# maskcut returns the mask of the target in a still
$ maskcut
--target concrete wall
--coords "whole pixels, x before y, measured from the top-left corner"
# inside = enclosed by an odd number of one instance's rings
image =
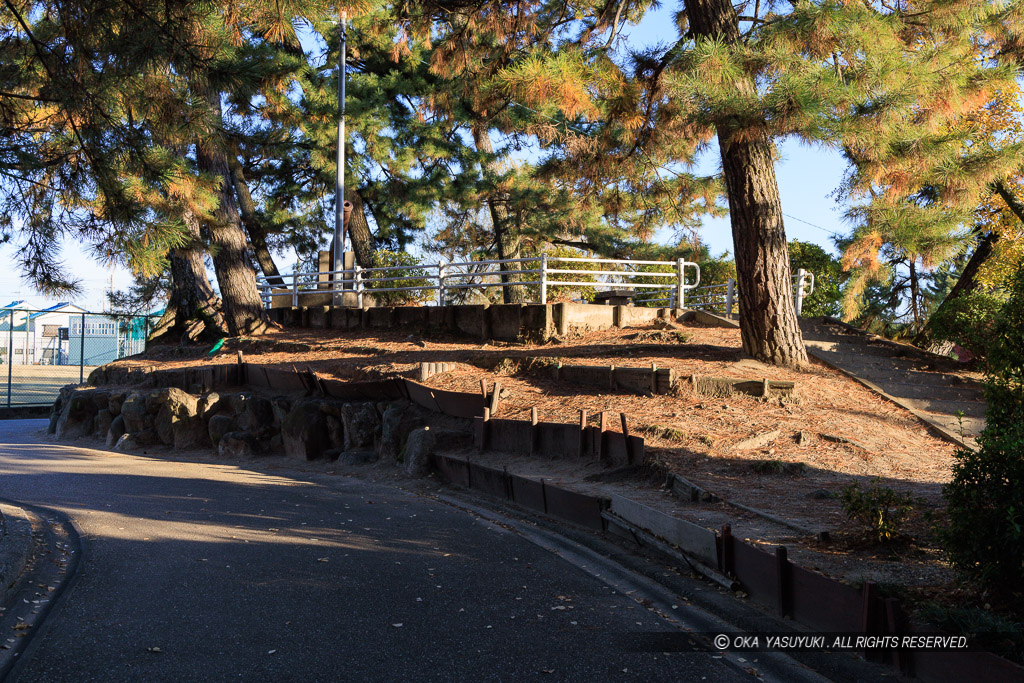
[[[329,295],[312,293],[300,296],[301,307],[283,306],[285,298],[276,299],[269,313],[272,320],[286,327],[307,327],[321,329],[398,329],[416,332],[454,333],[478,339],[545,342],[553,336],[649,324],[657,319],[677,319],[692,312],[676,309],[565,303],[549,304],[513,304],[456,306],[336,307],[329,306]]]

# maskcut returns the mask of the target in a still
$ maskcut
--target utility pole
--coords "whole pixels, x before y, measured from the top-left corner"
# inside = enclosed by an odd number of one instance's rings
[[[346,53],[346,32],[347,10],[341,12],[338,88],[339,105],[337,130],[338,136],[336,163],[336,201],[335,224],[333,246],[334,257],[331,270],[340,271],[344,268],[344,254],[347,240],[344,230],[344,203],[345,119]],[[336,282],[341,278],[336,274],[330,279]]]

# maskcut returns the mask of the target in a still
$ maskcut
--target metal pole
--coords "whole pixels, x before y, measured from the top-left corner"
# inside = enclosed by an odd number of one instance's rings
[[[331,270],[338,271],[344,270],[343,254],[345,250],[346,235],[344,233],[344,199],[345,125],[346,49],[346,28],[347,12],[342,10],[340,28],[340,38],[338,86],[338,111],[336,169],[336,204],[334,238],[334,262]],[[339,274],[335,274],[336,281]]]
[[[795,304],[796,314],[799,318],[802,312],[802,308],[804,297],[804,282],[806,275],[805,269],[801,268],[797,270],[796,278],[797,280],[795,288]]]
[[[12,397],[12,381],[13,359],[13,342],[14,320],[14,311],[10,309],[9,314],[10,319],[9,328],[8,370],[7,404],[8,409],[11,407]]]
[[[547,254],[541,254],[541,261],[540,296],[540,304],[547,304],[547,281],[548,259]]]
[[[733,278],[729,278],[727,282],[726,305],[726,315],[732,315],[732,310],[734,305],[735,295],[735,281]]]
[[[84,369],[85,325],[85,313],[81,313],[82,322],[80,342],[80,383],[84,382]]]
[[[683,258],[678,258],[676,263],[677,267],[676,280],[676,303],[679,308],[684,308],[684,264],[685,262]]]
[[[354,264],[354,275],[357,304],[359,308],[363,308],[363,296],[362,269],[358,264]]]
[[[438,264],[438,306],[445,306],[445,278],[446,268],[445,264]]]

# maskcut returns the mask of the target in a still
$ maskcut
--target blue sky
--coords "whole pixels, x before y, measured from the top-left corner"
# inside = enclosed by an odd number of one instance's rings
[[[850,228],[842,220],[843,208],[829,196],[841,182],[845,164],[835,151],[805,145],[795,140],[784,140],[779,145],[781,158],[776,168],[785,219],[787,237],[818,244],[833,253],[832,233],[845,234]],[[72,241],[63,245],[61,255],[71,271],[81,278],[84,294],[70,299],[90,310],[103,310],[106,304],[105,294],[112,282],[115,289],[125,289],[131,282],[131,275],[126,269],[118,267],[109,269],[95,262],[80,244]],[[675,3],[650,12],[639,25],[626,27],[623,31],[631,45],[650,45],[675,39],[675,30],[672,18],[675,8]],[[0,295],[5,301],[23,299],[42,305],[49,300],[38,294],[21,279],[15,258],[15,247],[3,244],[0,248]],[[732,250],[732,241],[728,217],[721,219],[706,218],[700,235],[715,254]],[[701,160],[699,172],[711,173],[718,167],[717,150],[713,148]],[[295,258],[288,256],[279,259],[279,267],[288,271]],[[665,230],[662,235],[667,238],[671,230]]]

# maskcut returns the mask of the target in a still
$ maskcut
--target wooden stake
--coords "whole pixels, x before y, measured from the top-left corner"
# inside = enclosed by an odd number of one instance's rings
[[[492,414],[496,414],[498,412],[499,402],[499,397],[501,390],[501,386],[500,382],[495,382],[491,395],[490,400],[490,410]]]
[[[600,416],[600,425],[598,437],[598,460],[601,461],[605,460],[606,456],[606,450],[605,443],[606,437],[605,433],[607,430],[607,416],[605,411],[601,411]]]
[[[626,451],[628,464],[633,464],[634,459],[630,441],[630,437],[627,422],[627,418],[625,413],[620,413],[620,418]]]
[[[531,426],[530,433],[530,438],[529,451],[530,455],[533,455],[536,449],[538,438],[538,412],[536,407],[532,407],[530,417]]]
[[[419,376],[420,382],[424,382],[428,377],[428,364],[425,362],[420,362],[420,374]]]
[[[587,430],[588,413],[586,409],[580,410],[580,426],[578,450],[578,457],[583,457],[584,455],[586,430]]]
[[[481,379],[480,382],[481,392],[482,394],[486,399],[487,395],[487,384],[486,379]]]

